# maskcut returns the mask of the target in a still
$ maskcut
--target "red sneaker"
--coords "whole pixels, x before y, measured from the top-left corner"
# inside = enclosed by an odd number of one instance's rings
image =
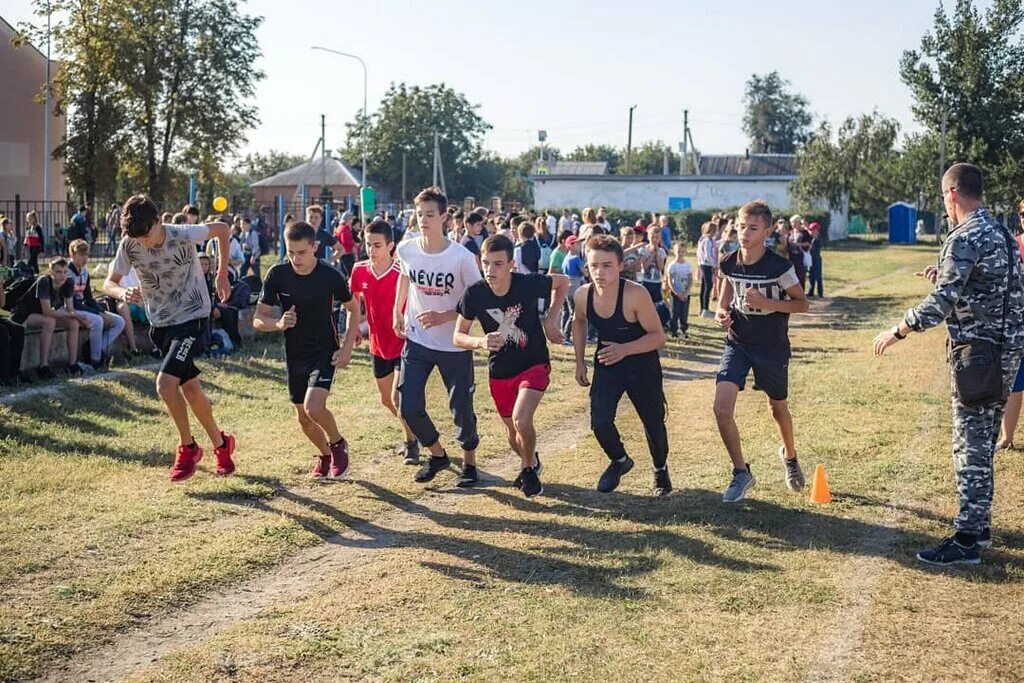
[[[216,474],[220,476],[229,476],[235,472],[236,467],[231,457],[235,450],[236,444],[235,436],[222,432],[223,443],[221,447],[214,449],[217,462],[216,470]]]
[[[197,464],[203,458],[203,450],[194,442],[189,445],[179,445],[176,459],[170,473],[170,478],[172,483],[180,483],[192,477],[195,472]]]
[[[332,478],[341,478],[346,474],[349,468],[349,461],[348,446],[346,441],[343,437],[338,443],[329,446],[332,454],[330,470]]]
[[[331,460],[332,459],[330,455],[322,455],[318,456],[312,472],[313,479],[322,479],[328,476]]]

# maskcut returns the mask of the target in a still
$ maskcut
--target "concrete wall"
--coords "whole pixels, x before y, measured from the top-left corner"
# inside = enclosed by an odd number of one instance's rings
[[[791,209],[794,203],[787,188],[794,178],[788,177],[634,176],[533,176],[535,205],[538,209],[571,207],[604,206],[616,209],[665,212],[670,210],[669,198],[689,198],[691,209],[718,209],[738,206],[753,199],[764,199],[774,209]]]
[[[0,81],[3,85],[3,104],[0,108],[0,199],[13,199],[17,193],[24,200],[42,200],[44,193],[44,104],[34,102],[46,80],[46,58],[29,44],[16,49],[10,42],[16,32],[0,18]],[[62,161],[50,159],[50,200],[62,200],[66,198],[66,186]],[[50,133],[50,146],[55,149],[61,142],[66,129],[64,116],[51,116]],[[59,65],[52,61],[51,74],[55,76]]]

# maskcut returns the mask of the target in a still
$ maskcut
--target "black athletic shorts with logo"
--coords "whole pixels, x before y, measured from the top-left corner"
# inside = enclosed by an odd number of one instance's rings
[[[382,379],[401,369],[401,356],[391,359],[385,359],[372,354],[371,353],[373,370],[375,379]]]
[[[183,384],[197,377],[200,373],[194,362],[195,356],[203,352],[209,319],[205,317],[166,327],[150,327],[150,340],[164,357],[159,372],[176,377]]]
[[[332,363],[334,350],[329,350],[317,354],[307,359],[300,359],[296,361],[288,360],[288,386],[290,399],[293,404],[303,404],[308,389],[315,388],[330,390],[333,383],[336,368]]]

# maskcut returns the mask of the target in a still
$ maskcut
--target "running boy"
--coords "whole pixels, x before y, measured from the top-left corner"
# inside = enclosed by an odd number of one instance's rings
[[[558,323],[569,280],[562,275],[523,274],[515,272],[514,245],[506,236],[496,235],[483,240],[481,258],[485,279],[468,287],[459,304],[454,344],[466,350],[485,349],[489,352],[490,391],[497,410],[505,425],[510,446],[520,456],[522,468],[515,485],[529,498],[543,491],[539,478],[540,461],[536,451],[537,434],[533,424],[534,415],[550,379],[550,357],[545,339],[559,345],[564,340]],[[470,336],[469,331],[474,320],[479,320],[485,336]],[[542,320],[540,311],[546,302],[550,303]]]
[[[672,489],[667,465],[668,445],[662,371],[657,350],[665,343],[665,334],[651,297],[642,285],[622,279],[623,251],[618,241],[609,235],[594,235],[586,244],[587,263],[592,282],[581,287],[576,293],[573,327],[573,341],[576,358],[576,380],[582,387],[590,386],[591,426],[596,438],[611,461],[598,482],[597,490],[606,493],[615,490],[623,476],[633,468],[634,462],[627,454],[615,422],[618,405],[624,392],[640,415],[654,466],[654,496],[668,495]],[[593,385],[589,382],[585,358],[588,324],[596,328],[598,342],[595,356]]]
[[[348,366],[359,329],[360,310],[343,275],[318,259],[316,253],[318,245],[314,228],[306,222],[295,222],[284,233],[288,262],[275,265],[268,271],[254,316],[254,329],[266,332],[283,331],[289,393],[300,427],[319,452],[312,474],[315,479],[343,477],[349,468],[348,444],[340,433],[333,415],[326,405],[336,369]],[[350,315],[344,343],[339,347],[334,311],[335,300],[342,302]],[[283,312],[279,319],[274,316],[273,306],[280,306]]]
[[[397,410],[397,388],[401,356],[405,342],[395,334],[393,323],[393,312],[400,271],[393,258],[394,234],[392,226],[385,220],[378,219],[370,223],[366,230],[365,239],[368,260],[358,262],[353,266],[350,283],[353,295],[362,298],[365,308],[369,334],[369,344],[374,374],[382,405],[398,418],[405,434],[404,458],[406,464],[419,464],[419,449],[417,440]]]
[[[401,272],[393,315],[393,324],[397,335],[406,339],[399,382],[400,414],[420,442],[432,455],[414,477],[417,482],[428,482],[450,465],[449,457],[439,441],[439,434],[426,410],[426,383],[436,366],[449,395],[449,405],[457,431],[456,438],[463,450],[463,468],[456,485],[462,487],[473,487],[479,480],[475,459],[479,439],[473,405],[474,373],[472,353],[455,346],[453,338],[457,316],[456,307],[467,287],[482,279],[473,255],[461,245],[447,239],[442,232],[447,215],[447,198],[439,188],[433,187],[421,191],[414,200],[421,234],[398,245],[397,250]]]
[[[755,480],[742,454],[740,436],[734,417],[737,395],[744,387],[748,373],[753,370],[755,388],[765,392],[783,444],[778,450],[785,467],[785,483],[790,490],[799,492],[804,486],[804,476],[797,460],[792,417],[787,403],[790,348],[788,333],[789,314],[808,311],[808,303],[792,265],[788,260],[765,247],[765,240],[773,225],[771,210],[764,201],[755,200],[740,208],[738,220],[740,248],[727,256],[719,263],[724,285],[714,320],[728,332],[717,380],[714,410],[719,431],[733,464],[733,478],[723,497],[723,502],[734,503],[743,499]]]
[[[193,475],[204,453],[192,436],[188,412],[190,407],[214,445],[217,475],[228,476],[236,470],[231,456],[235,449],[235,437],[221,431],[214,417],[212,407],[198,380],[200,372],[193,360],[200,352],[211,312],[211,303],[196,247],[211,237],[217,239],[219,255],[216,288],[220,300],[227,300],[231,291],[227,280],[230,226],[220,222],[203,225],[163,225],[156,205],[145,195],[135,195],[124,203],[120,222],[126,235],[121,241],[103,287],[105,294],[132,305],[144,302],[153,344],[163,355],[163,362],[156,379],[156,388],[178,430],[179,444],[170,476],[172,482],[185,481]],[[134,268],[138,274],[141,288],[125,288],[119,283]]]

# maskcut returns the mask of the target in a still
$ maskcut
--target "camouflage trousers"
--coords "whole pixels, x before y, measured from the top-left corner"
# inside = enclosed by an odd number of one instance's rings
[[[952,399],[952,448],[953,464],[960,511],[954,521],[954,527],[959,532],[977,534],[991,525],[991,509],[994,485],[993,460],[1006,402],[1005,398],[977,406],[965,406],[954,395]],[[1004,353],[1002,363],[1005,390],[1008,394],[1021,363],[1020,351]]]

